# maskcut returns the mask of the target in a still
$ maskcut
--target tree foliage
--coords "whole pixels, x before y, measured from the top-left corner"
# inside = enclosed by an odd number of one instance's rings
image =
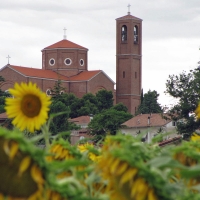
[[[64,93],[65,89],[66,88],[62,87],[62,83],[60,79],[58,79],[55,83],[53,89],[51,90],[51,94],[52,98],[56,98],[60,97],[60,94]]]
[[[107,109],[111,108],[113,105],[113,95],[112,91],[108,91],[103,89],[103,90],[98,91],[96,94],[96,96],[98,104],[97,104],[99,112],[100,112]]]
[[[194,112],[197,107],[200,97],[200,71],[197,69],[193,70],[190,70],[189,74],[185,71],[182,72],[178,75],[170,75],[169,78],[166,83],[166,89],[165,93],[169,94],[177,100],[177,102],[170,111],[172,117],[176,120],[177,120],[177,129],[180,134],[185,134],[189,136],[200,126],[200,122],[196,120],[195,115],[194,117]]]
[[[141,99],[143,99],[137,111],[137,114],[141,113],[145,114],[156,113],[161,113],[162,111],[162,109],[159,103],[158,102],[159,93],[158,95],[157,91],[153,90],[153,91],[150,90],[146,93],[145,93],[143,98]]]
[[[115,105],[114,104],[113,109],[114,109],[118,111],[121,111],[128,112],[128,108],[122,103],[119,103]]]
[[[112,108],[105,110],[98,114],[94,116],[94,117],[90,123],[89,122],[89,127],[92,135],[100,135],[104,136],[109,133],[110,134],[115,135],[122,123],[130,119],[132,116],[131,114],[123,111],[119,111],[115,109],[112,106]]]
[[[69,118],[75,118],[81,116],[91,115],[95,115],[101,112],[102,111],[106,110],[113,106],[113,95],[111,91],[101,90],[94,95],[95,94],[89,93],[85,94],[82,98],[77,98],[74,94],[70,93],[69,94],[61,92],[64,91],[63,86],[62,88],[62,83],[59,79],[55,84],[55,85],[52,91],[52,102],[50,110],[50,114],[54,113],[65,112],[66,110],[66,114],[63,114],[54,118],[51,124],[51,125],[50,129],[53,134],[64,131],[69,130],[73,128],[77,128],[76,126],[72,126],[68,121]],[[118,104],[120,105],[116,105],[115,109],[118,110],[126,110],[125,106]]]

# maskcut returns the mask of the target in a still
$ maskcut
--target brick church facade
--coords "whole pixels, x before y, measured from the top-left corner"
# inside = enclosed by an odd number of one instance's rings
[[[24,82],[28,83],[30,81],[36,83],[40,89],[50,95],[56,81],[61,80],[62,82],[62,86],[66,90],[62,92],[73,93],[80,98],[87,93],[92,93],[94,94],[101,89],[105,89],[113,92],[114,99],[117,103],[121,102],[125,104],[130,112],[134,114],[140,102],[141,84],[141,48],[142,40],[141,36],[142,26],[142,20],[133,16],[128,13],[128,15],[116,19],[117,24],[116,53],[116,92],[114,88],[115,83],[103,70],[88,70],[88,49],[64,38],[64,39],[43,49],[42,52],[42,69],[25,67],[8,64],[0,69],[0,76],[4,77],[6,81],[0,88],[5,91],[12,87],[15,82]]]

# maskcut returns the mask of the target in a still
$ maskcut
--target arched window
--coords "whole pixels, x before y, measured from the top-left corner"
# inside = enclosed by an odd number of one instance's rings
[[[127,26],[125,25],[123,25],[121,29],[121,38],[122,42],[128,41],[127,40]]]
[[[138,42],[138,26],[136,24],[134,27],[134,44],[137,44]]]

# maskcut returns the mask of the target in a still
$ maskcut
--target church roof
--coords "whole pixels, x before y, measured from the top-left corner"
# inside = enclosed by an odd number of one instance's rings
[[[70,41],[65,39],[64,39],[60,41],[44,48],[42,51],[48,49],[53,49],[68,48],[72,48],[88,50],[88,49],[84,47]]]
[[[89,80],[100,73],[101,72],[103,71],[99,70],[94,70],[92,71],[85,71],[81,72],[78,74],[71,77],[70,76],[70,81],[84,81]]]
[[[86,81],[90,80],[100,73],[102,73],[101,72],[105,74],[102,70],[84,71],[83,71],[76,75],[69,77],[62,75],[54,71],[50,70],[46,70],[42,69],[25,67],[13,65],[10,65],[8,64],[0,70],[0,71],[7,67],[26,77],[30,77],[44,79],[50,79],[57,80],[59,79],[63,81],[76,81]]]
[[[67,77],[59,74],[51,70],[46,70],[42,69],[32,68],[17,66],[11,65],[7,65],[8,67],[21,74],[27,77],[35,77],[49,79],[55,79],[57,80],[58,78],[62,80],[66,80],[67,82],[68,78]]]
[[[123,20],[132,19],[140,21],[142,21],[142,19],[136,17],[129,14],[127,15],[126,15],[122,17],[115,19],[118,20]]]

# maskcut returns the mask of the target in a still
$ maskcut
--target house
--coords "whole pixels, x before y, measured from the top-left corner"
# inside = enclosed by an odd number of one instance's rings
[[[166,114],[156,113],[152,113],[154,114],[142,114],[138,115],[123,123],[120,130],[123,134],[129,134],[135,136],[141,133],[145,135],[143,136],[146,137],[146,141],[149,142],[150,142],[153,137],[154,137],[159,133],[167,133],[171,134],[167,136],[166,139],[167,139],[177,136],[176,129],[176,122],[175,122],[169,118]]]
[[[92,117],[90,116],[81,116],[76,118],[70,119],[69,120],[69,121],[74,123],[78,126],[80,126],[80,129],[76,130],[72,130],[71,133],[71,143],[72,145],[76,144],[79,140],[86,138],[90,138],[92,136],[88,135],[88,128],[87,130],[88,125],[92,119]]]

